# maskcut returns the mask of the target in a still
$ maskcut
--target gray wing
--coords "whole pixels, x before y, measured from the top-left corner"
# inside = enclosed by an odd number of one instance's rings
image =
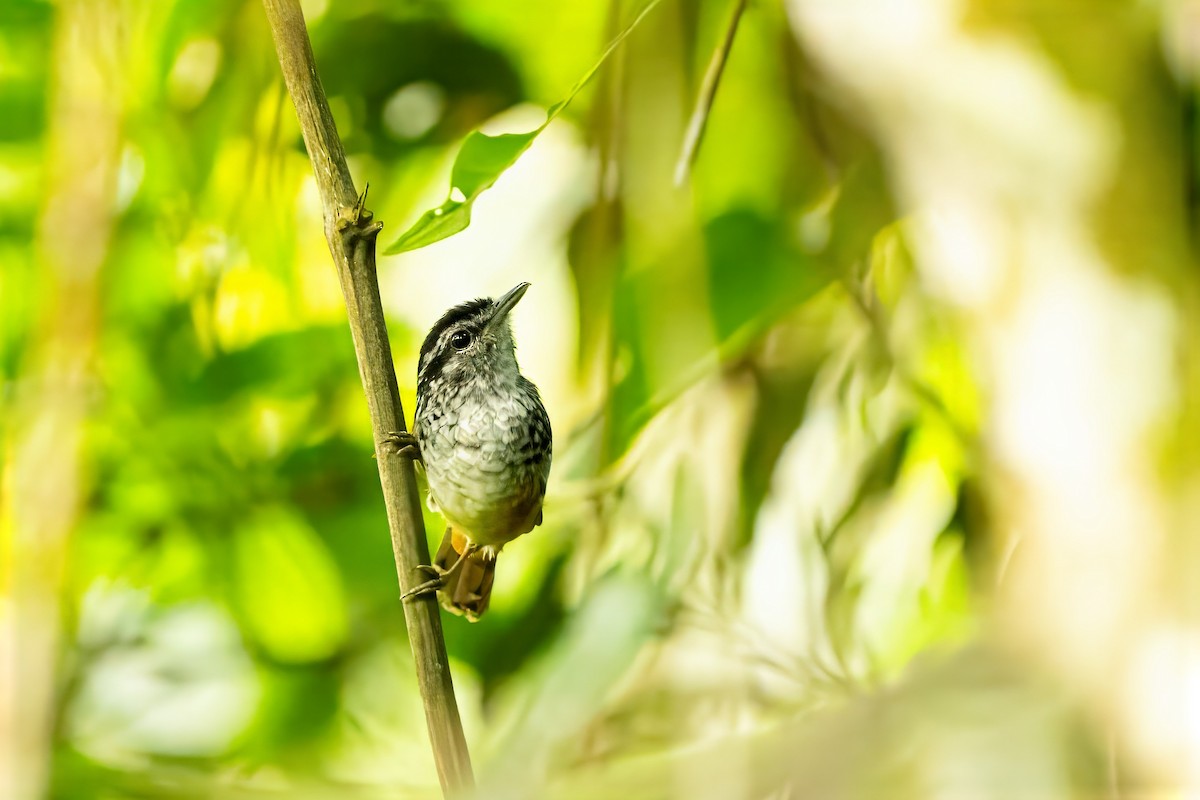
[[[523,462],[539,471],[541,482],[541,493],[544,497],[552,462],[552,431],[549,418],[536,387],[532,382],[521,376],[519,380],[524,404],[527,408],[528,431],[522,450]],[[541,523],[540,511],[537,523]]]

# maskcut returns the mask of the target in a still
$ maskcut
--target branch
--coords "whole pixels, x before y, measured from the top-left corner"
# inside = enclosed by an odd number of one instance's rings
[[[341,284],[378,452],[378,465],[401,592],[412,588],[417,567],[430,561],[411,458],[384,444],[385,435],[406,430],[376,275],[375,244],[381,226],[363,206],[366,194],[357,197],[341,143],[318,75],[299,0],[263,0],[286,85],[294,104],[317,181],[324,214],[326,235]],[[471,767],[452,684],[436,599],[428,597],[402,603],[437,769],[444,793],[448,795],[473,786]]]

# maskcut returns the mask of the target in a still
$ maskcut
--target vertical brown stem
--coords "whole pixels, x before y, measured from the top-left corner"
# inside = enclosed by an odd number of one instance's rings
[[[375,436],[379,470],[401,591],[406,591],[417,582],[417,566],[430,562],[411,459],[384,445],[384,436],[405,429],[376,274],[376,238],[380,227],[355,191],[341,143],[318,75],[299,0],[263,0],[284,78],[295,107],[320,192],[328,242],[343,290],[360,371]],[[450,675],[437,602],[431,596],[402,604],[439,777],[446,795],[473,786],[472,771]]]

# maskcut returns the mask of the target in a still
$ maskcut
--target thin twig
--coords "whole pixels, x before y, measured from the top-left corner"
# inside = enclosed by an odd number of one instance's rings
[[[814,73],[814,67],[790,30],[785,29],[782,33],[782,54],[785,70],[785,95],[808,133],[820,159],[829,186],[834,189],[840,185],[844,170],[842,161],[833,145],[832,138],[822,118],[821,100],[812,84],[820,84],[819,76]]]
[[[700,145],[715,98],[716,91],[728,59],[740,20],[746,6],[746,0],[735,0],[725,31],[725,35],[713,54],[706,71],[698,98],[687,128],[681,153],[675,169],[675,184],[681,187],[688,179]]]
[[[430,561],[411,458],[386,444],[385,436],[406,430],[376,276],[376,239],[381,226],[363,206],[365,195],[357,196],[339,137],[317,71],[299,0],[263,0],[288,92],[296,108],[305,143],[312,162],[322,204],[328,243],[339,275],[376,443],[379,469],[401,592],[406,592],[419,583],[417,567]],[[473,775],[449,671],[438,606],[432,596],[402,603],[439,778],[445,794],[454,794],[473,786]]]

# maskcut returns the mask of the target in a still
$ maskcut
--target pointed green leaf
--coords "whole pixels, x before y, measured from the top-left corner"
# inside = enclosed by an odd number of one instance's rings
[[[541,127],[528,133],[491,136],[475,131],[467,137],[456,159],[452,173],[452,196],[441,205],[424,213],[418,221],[383,253],[392,254],[417,249],[444,239],[467,228],[470,222],[473,201],[484,191],[492,186],[502,173],[514,164],[548,123],[549,119]],[[455,191],[459,193],[464,200],[454,200]]]
[[[467,228],[470,222],[471,207],[481,193],[492,186],[507,169],[511,167],[530,146],[538,135],[555,119],[594,76],[601,66],[640,22],[661,0],[650,0],[643,10],[606,48],[598,60],[574,86],[568,96],[548,109],[546,121],[534,130],[524,133],[489,135],[474,130],[465,140],[452,169],[451,190],[447,200],[439,206],[424,213],[418,221],[382,252],[388,255],[414,250],[447,238]]]
[[[548,123],[549,119],[541,127],[528,133],[491,136],[476,131],[470,134],[465,141],[453,167],[452,186],[468,197],[474,197],[493,185],[500,175],[514,164]]]
[[[419,220],[394,243],[384,250],[384,254],[393,254],[418,249],[451,236],[467,228],[470,222],[471,204],[448,200],[441,205],[424,213]]]

